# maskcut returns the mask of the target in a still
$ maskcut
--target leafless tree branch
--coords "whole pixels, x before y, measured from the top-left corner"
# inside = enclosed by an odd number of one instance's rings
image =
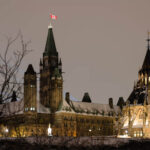
[[[6,37],[7,43],[3,53],[0,53],[0,103],[4,103],[10,100],[13,91],[16,91],[17,97],[21,98],[22,94],[22,88],[23,84],[18,80],[17,75],[19,70],[20,64],[21,66],[22,61],[27,54],[32,51],[32,50],[28,48],[28,46],[30,43],[30,41],[25,42],[23,38],[23,36],[20,31],[16,36],[15,38],[10,38]],[[13,47],[18,40],[20,40],[19,44],[20,44],[21,47],[17,50],[13,50]]]

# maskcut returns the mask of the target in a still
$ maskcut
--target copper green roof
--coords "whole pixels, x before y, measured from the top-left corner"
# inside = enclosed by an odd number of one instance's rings
[[[48,30],[48,34],[46,43],[45,50],[43,55],[46,56],[54,56],[52,55],[57,56],[58,54],[58,53],[56,49],[54,38],[52,28],[49,28]]]

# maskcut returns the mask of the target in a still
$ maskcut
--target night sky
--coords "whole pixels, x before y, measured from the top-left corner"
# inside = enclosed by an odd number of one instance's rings
[[[147,31],[150,30],[150,0],[73,0],[0,0],[0,52],[4,50],[5,34],[9,37],[13,37],[21,30],[25,40],[31,40],[30,48],[35,50],[24,59],[23,64],[20,69],[20,76],[21,78],[29,63],[32,63],[36,71],[39,72],[39,61],[42,56],[45,46],[50,19],[49,14],[52,13],[58,16],[57,20],[52,22],[54,35],[56,46],[63,63],[64,91],[70,92],[72,96],[79,100],[82,99],[84,92],[89,92],[90,95],[93,102],[98,103],[107,103],[109,97],[112,97],[116,103],[119,97],[122,96],[127,99],[133,87],[134,81],[137,79],[138,71],[142,65],[147,48],[147,44],[146,40],[147,36]]]

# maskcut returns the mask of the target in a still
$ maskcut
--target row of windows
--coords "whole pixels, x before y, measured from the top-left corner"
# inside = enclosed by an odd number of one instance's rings
[[[94,120],[81,118],[77,118],[77,121],[82,123],[86,123],[84,122],[89,123],[113,123],[113,120]],[[70,118],[64,117],[64,120],[74,121],[75,119],[71,117]]]
[[[35,111],[35,107],[30,107],[32,108],[25,108],[25,111]]]
[[[141,131],[134,131],[134,137],[142,137],[143,136],[143,132]]]

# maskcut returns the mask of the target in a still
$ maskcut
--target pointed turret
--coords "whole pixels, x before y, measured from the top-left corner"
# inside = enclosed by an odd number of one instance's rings
[[[85,93],[83,97],[82,102],[86,102],[91,103],[91,99],[88,93]]]
[[[56,49],[55,42],[53,34],[52,26],[50,25],[48,28],[48,33],[47,40],[45,48],[44,56],[52,56],[50,55],[57,56],[58,54],[58,53]]]
[[[143,63],[142,68],[141,70],[145,70],[150,69],[150,48],[149,44],[150,40],[149,38],[149,34],[148,32],[148,37],[147,41],[148,43],[146,55]]]
[[[33,68],[32,64],[29,64],[29,65],[25,73],[25,74],[29,74],[33,75],[36,74]]]

